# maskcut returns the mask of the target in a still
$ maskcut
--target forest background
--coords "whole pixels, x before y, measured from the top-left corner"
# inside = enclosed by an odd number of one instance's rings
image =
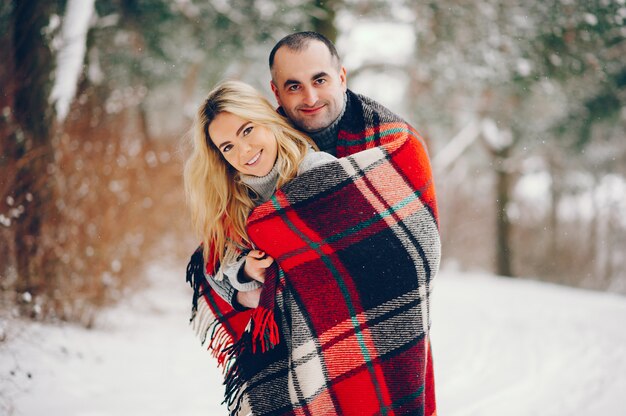
[[[170,257],[181,264],[180,280],[171,285],[184,285],[184,263],[199,240],[192,233],[182,191],[182,164],[188,150],[185,139],[196,107],[214,84],[225,77],[245,80],[270,95],[267,55],[276,41],[292,31],[317,30],[335,41],[347,68],[349,88],[375,98],[412,123],[426,137],[434,169],[440,209],[444,267],[488,271],[504,276],[533,278],[573,286],[626,294],[626,5],[624,0],[483,0],[472,2],[438,1],[175,0],[89,0],[13,1],[0,3],[0,311],[36,319],[70,321],[92,326],[100,308],[143,285],[146,266]]]

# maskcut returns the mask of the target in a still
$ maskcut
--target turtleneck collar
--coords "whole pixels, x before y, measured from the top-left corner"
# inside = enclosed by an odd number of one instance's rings
[[[267,175],[260,177],[241,174],[240,177],[241,181],[251,189],[259,197],[253,201],[258,205],[268,201],[275,191],[279,176],[279,162],[277,161],[272,169]]]

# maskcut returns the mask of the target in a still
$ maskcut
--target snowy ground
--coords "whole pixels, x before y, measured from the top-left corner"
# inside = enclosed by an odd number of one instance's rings
[[[432,339],[440,416],[501,416],[626,415],[626,297],[561,287],[544,283],[474,275],[451,275],[443,273],[439,276],[433,299],[433,320]]]
[[[533,282],[447,272],[439,275],[433,301],[433,339],[439,411],[440,416],[564,415],[575,414],[625,415],[626,409],[626,297],[588,292]],[[0,343],[0,415],[104,416],[219,415],[226,413],[220,405],[222,395],[221,378],[210,357],[201,347],[187,324],[190,289],[183,285],[182,271],[168,269],[149,272],[151,287],[101,315],[96,330],[2,321],[6,340]]]
[[[116,307],[102,314],[94,331],[71,326],[55,327],[32,324],[19,327],[15,321],[7,324],[8,340],[0,345],[0,415],[25,416],[43,415],[56,416],[152,416],[221,415],[226,413],[220,405],[223,398],[220,373],[215,367],[212,356],[204,349],[188,325],[191,289],[184,282],[184,264],[180,269],[152,270],[147,275],[149,287]]]

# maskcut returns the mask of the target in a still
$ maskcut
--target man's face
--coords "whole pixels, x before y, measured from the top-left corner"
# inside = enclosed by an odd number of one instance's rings
[[[321,41],[310,41],[306,48],[298,52],[282,47],[276,52],[273,65],[271,87],[279,104],[294,124],[304,132],[314,132],[324,129],[337,119],[343,108],[346,88],[346,72],[344,66],[338,69],[328,49]]]

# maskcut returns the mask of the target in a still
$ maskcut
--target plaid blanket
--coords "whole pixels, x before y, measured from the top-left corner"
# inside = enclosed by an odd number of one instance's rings
[[[197,251],[188,267],[188,280],[194,285],[194,322],[226,371],[226,400],[233,414],[275,415],[372,414],[435,414],[434,384],[428,334],[430,285],[438,269],[440,252],[436,203],[429,163],[421,138],[410,126],[374,102],[349,92],[349,113],[341,120],[337,156],[352,155],[304,173],[277,191],[270,201],[257,207],[248,218],[248,233],[253,242],[276,260],[267,276],[259,307],[252,311],[237,313],[211,291],[204,278],[202,256]],[[206,266],[210,275],[214,267]]]

